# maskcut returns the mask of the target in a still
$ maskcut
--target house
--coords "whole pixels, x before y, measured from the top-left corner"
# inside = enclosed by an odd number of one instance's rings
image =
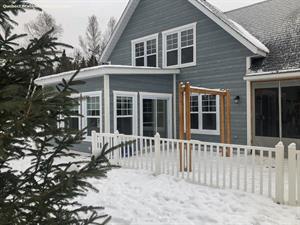
[[[205,0],[130,0],[100,60],[110,64],[81,70],[77,78],[87,83],[76,87],[80,93],[81,105],[76,109],[83,114],[84,118],[72,118],[70,125],[75,128],[89,127],[83,149],[89,149],[91,138],[91,131],[106,132],[118,131],[125,134],[152,136],[157,132],[163,137],[178,137],[178,82],[189,82],[194,86],[209,88],[229,89],[231,93],[232,142],[239,144],[274,146],[280,139],[286,144],[293,142],[300,143],[300,50],[300,0],[270,0],[228,12],[223,13]],[[191,98],[191,116],[192,138],[207,141],[220,142],[220,109],[218,96],[194,95]],[[71,76],[74,71],[38,78],[37,83],[41,85],[53,85]]]

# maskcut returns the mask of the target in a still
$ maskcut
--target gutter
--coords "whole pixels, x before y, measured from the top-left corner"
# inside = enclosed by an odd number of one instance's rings
[[[283,70],[266,72],[256,73],[248,73],[244,78],[245,81],[272,81],[277,80],[292,79],[296,79],[300,78],[300,69],[291,69],[289,70]]]

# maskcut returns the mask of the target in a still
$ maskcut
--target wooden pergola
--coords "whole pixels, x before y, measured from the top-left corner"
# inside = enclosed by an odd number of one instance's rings
[[[194,87],[188,82],[184,84],[182,81],[179,85],[179,138],[182,140],[186,139],[187,140],[191,140],[191,111],[190,99],[192,94],[201,94],[219,96],[220,98],[220,142],[223,143],[231,144],[232,140],[231,125],[231,95],[229,90],[219,89],[213,89],[198,87]],[[181,150],[180,155],[180,159],[182,160],[183,155]],[[226,118],[226,127],[225,124],[225,116]],[[191,152],[190,155],[190,163],[191,161]],[[187,127],[184,130],[184,125]]]

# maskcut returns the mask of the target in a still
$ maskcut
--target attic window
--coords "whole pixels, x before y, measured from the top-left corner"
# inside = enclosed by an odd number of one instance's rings
[[[171,68],[175,67],[178,68],[192,66],[196,65],[196,23],[195,23],[165,31],[163,33],[163,42],[164,46],[163,53],[163,66],[166,68]]]
[[[154,34],[149,36],[133,40],[132,43],[132,65],[135,66],[140,66],[157,67],[158,63],[158,53],[157,55],[158,49],[158,34]]]

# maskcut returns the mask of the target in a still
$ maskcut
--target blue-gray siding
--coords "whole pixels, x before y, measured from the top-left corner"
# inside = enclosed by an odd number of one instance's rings
[[[173,75],[110,75],[110,95],[111,125],[111,132],[114,132],[114,121],[113,114],[114,110],[113,95],[113,91],[122,91],[135,92],[139,93],[140,92],[163,93],[173,94]],[[139,124],[139,119],[140,121],[139,114],[140,114],[139,109],[139,97],[138,100],[137,106],[138,112],[137,124]],[[138,127],[138,134],[140,134],[139,125]]]
[[[119,41],[112,53],[110,60],[112,64],[131,65],[131,40],[155,33],[159,33],[159,66],[162,66],[162,37],[161,32],[168,29],[195,22],[197,22],[197,66],[182,69],[181,74],[177,76],[177,81],[190,81],[192,85],[211,88],[223,88],[230,89],[233,98],[238,95],[241,99],[240,104],[236,105],[232,104],[232,116],[233,142],[236,143],[246,144],[246,84],[243,78],[246,72],[246,57],[253,54],[229,34],[202,13],[186,0],[142,0],[128,24]],[[219,140],[219,136],[204,136],[194,135],[194,137],[202,140],[215,141]]]
[[[99,77],[97,78],[93,78],[85,80],[84,79],[85,84],[75,85],[73,88],[77,90],[79,93],[88,92],[98,91],[102,91],[102,104],[103,102],[103,96],[104,82],[103,77]],[[81,144],[76,145],[71,149],[79,151],[90,153],[91,151],[91,144],[92,143],[83,141]],[[103,103],[102,105],[102,119],[103,117]],[[102,128],[103,130],[103,125],[104,123],[102,121]]]

